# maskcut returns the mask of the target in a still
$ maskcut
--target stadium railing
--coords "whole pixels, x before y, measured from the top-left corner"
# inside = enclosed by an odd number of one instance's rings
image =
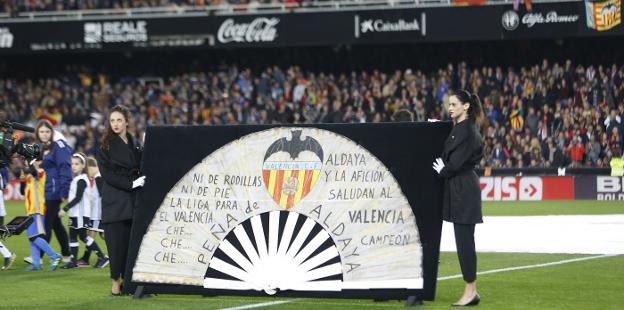
[[[218,15],[249,14],[282,14],[286,13],[361,10],[378,10],[400,8],[416,8],[439,7],[465,6],[467,2],[452,0],[365,0],[353,1],[343,0],[341,1],[314,1],[298,3],[255,4],[237,5],[227,4],[203,6],[179,6],[175,5],[163,7],[154,7],[119,9],[68,10],[60,11],[46,11],[7,13],[0,13],[0,19],[17,21],[42,20],[68,20],[101,19],[120,17],[126,18],[131,17],[139,17],[143,18],[173,16],[195,16]],[[514,0],[485,0],[482,5],[508,5],[513,4]],[[579,2],[584,0],[532,0],[536,3]]]

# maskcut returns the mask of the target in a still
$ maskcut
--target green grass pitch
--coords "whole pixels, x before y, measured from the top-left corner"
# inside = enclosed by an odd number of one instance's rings
[[[109,296],[110,282],[107,269],[81,268],[82,269],[33,272],[22,271],[27,266],[21,259],[29,254],[28,242],[24,235],[12,237],[4,241],[7,247],[19,256],[11,270],[0,272],[0,309],[217,309],[280,301],[287,303],[272,305],[267,308],[290,309],[371,309],[403,308],[403,302],[397,301],[376,302],[369,300],[329,299],[293,299],[266,297],[260,298],[231,296],[213,297],[162,295],[135,301],[130,297],[113,298]],[[479,275],[478,285],[482,298],[480,309],[623,309],[621,297],[624,291],[624,255],[599,258],[552,266]],[[484,202],[484,215],[495,216],[558,215],[589,214],[624,214],[624,202],[569,201],[565,202]],[[482,271],[546,263],[596,255],[504,253],[478,253],[478,269]],[[463,284],[461,278],[438,281],[436,298],[435,302],[426,302],[424,308],[431,309],[445,309],[461,295]],[[442,252],[440,260],[439,277],[458,275],[460,271],[455,253]],[[23,207],[20,203],[8,202],[8,219],[23,212]],[[53,239],[52,246],[57,248],[58,244]],[[47,257],[44,261],[44,268],[48,265]],[[97,240],[103,246],[105,242]]]

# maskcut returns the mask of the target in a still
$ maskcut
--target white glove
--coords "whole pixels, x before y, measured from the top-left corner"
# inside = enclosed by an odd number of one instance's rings
[[[433,168],[439,175],[440,173],[440,171],[446,166],[441,158],[437,158],[434,162],[433,164]]]
[[[145,182],[145,176],[142,176],[134,180],[132,184],[132,188],[135,189],[135,188],[144,186]]]

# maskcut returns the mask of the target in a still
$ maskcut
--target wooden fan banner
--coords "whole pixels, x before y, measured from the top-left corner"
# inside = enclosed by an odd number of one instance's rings
[[[141,168],[148,180],[137,196],[123,291],[140,296],[147,293],[174,294],[229,295],[296,297],[406,299],[411,304],[418,300],[434,300],[441,231],[442,181],[431,167],[431,163],[441,153],[444,141],[451,129],[451,122],[423,123],[399,123],[203,126],[151,126],[147,128]]]
[[[179,178],[162,199],[142,238],[132,273],[132,281],[144,283],[175,284],[227,290],[252,290],[272,294],[278,291],[331,291],[373,289],[423,289],[423,250],[416,217],[404,191],[391,172],[373,153],[349,138],[328,130],[306,127],[277,127],[244,135],[224,145],[207,155]]]

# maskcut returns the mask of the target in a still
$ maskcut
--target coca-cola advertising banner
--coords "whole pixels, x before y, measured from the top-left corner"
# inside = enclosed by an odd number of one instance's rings
[[[231,18],[226,19],[220,26],[217,33],[218,42],[224,44],[235,42],[237,43],[272,42],[276,40],[278,33],[277,26],[281,20],[277,17],[268,18],[264,17],[256,18],[246,23],[236,23],[235,19]]]
[[[534,4],[531,13],[522,8],[516,12],[511,5],[476,6],[321,12],[293,12],[278,14],[253,14],[213,15],[189,17],[179,16],[163,18],[119,18],[107,20],[56,21],[0,21],[0,53],[21,53],[51,51],[128,50],[175,48],[223,48],[279,46],[307,46],[349,44],[377,44],[446,41],[495,40],[525,38],[547,38],[624,35],[624,27],[621,21],[621,0],[587,2],[567,2],[544,4]]]

